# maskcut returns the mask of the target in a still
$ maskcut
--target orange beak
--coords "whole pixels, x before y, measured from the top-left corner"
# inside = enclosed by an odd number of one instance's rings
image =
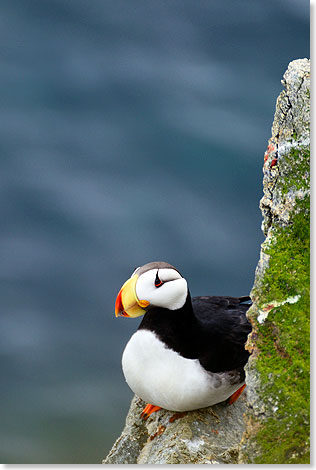
[[[145,309],[149,304],[149,302],[145,300],[139,300],[136,293],[136,284],[138,279],[138,275],[136,274],[126,281],[120,290],[117,296],[115,304],[115,313],[116,317],[121,316],[126,317],[130,317],[134,318],[142,315],[145,313]]]

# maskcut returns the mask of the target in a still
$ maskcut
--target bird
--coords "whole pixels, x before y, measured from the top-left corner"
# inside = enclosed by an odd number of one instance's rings
[[[177,412],[185,412],[210,406],[226,401],[228,405],[237,400],[245,387],[245,373],[244,369],[250,354],[244,347],[252,328],[246,317],[246,313],[251,303],[250,297],[208,296],[191,297],[187,282],[177,269],[167,262],[160,261],[148,263],[136,269],[120,289],[115,302],[115,315],[130,318],[144,316],[139,326],[126,345],[122,357],[122,367],[126,382],[134,393],[147,403],[141,415],[145,419],[161,408]]]

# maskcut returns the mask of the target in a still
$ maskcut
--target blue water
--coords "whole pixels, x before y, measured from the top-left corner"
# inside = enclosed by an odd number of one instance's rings
[[[2,0],[0,4],[0,75],[1,97],[0,117],[1,295],[0,338],[1,382],[0,461],[7,463],[100,463],[122,428],[132,395],[123,379],[120,364],[122,349],[140,321],[114,318],[115,295],[134,268],[152,260],[165,260],[175,265],[188,280],[192,296],[212,294],[246,295],[251,289],[262,239],[260,209],[263,154],[269,137],[277,96],[282,89],[280,81],[290,59],[309,57],[309,3],[305,0]]]

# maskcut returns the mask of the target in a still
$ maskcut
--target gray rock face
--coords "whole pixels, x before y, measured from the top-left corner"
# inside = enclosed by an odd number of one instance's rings
[[[304,159],[304,155],[297,154],[296,158],[289,158],[291,151],[298,150],[305,147],[310,148],[310,64],[308,59],[300,59],[290,63],[282,81],[284,88],[277,100],[276,109],[272,130],[272,136],[269,141],[267,150],[265,153],[263,171],[264,175],[263,184],[264,195],[259,204],[264,218],[262,226],[265,236],[276,223],[285,225],[289,223],[297,198],[303,199],[309,192],[309,165],[305,170],[305,174],[297,174],[300,160]],[[299,176],[297,184],[293,181]]]
[[[232,406],[221,404],[184,414],[160,410],[144,421],[139,415],[146,404],[136,396],[132,401],[124,430],[103,463],[110,464],[171,464],[308,463],[309,387],[309,335],[309,231],[309,60],[303,59],[290,62],[282,83],[286,89],[278,97],[272,133],[264,159],[263,171],[264,175],[263,184],[264,195],[260,203],[263,216],[262,228],[267,238],[262,245],[252,293],[253,305],[247,314],[253,326],[253,333],[249,336],[247,348],[253,353],[246,368],[247,396],[245,392]]]
[[[218,464],[237,463],[238,453],[238,446],[241,435],[245,428],[243,419],[246,403],[245,397],[241,396],[236,403],[228,406],[224,403],[200,410],[185,413],[179,413],[163,410],[153,413],[146,422],[139,416],[146,403],[137,397],[133,399],[126,421],[125,428],[107,457],[103,462],[107,464]]]

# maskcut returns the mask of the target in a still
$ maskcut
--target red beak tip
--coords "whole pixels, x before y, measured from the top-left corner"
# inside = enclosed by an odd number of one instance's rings
[[[115,313],[116,317],[119,316],[125,316],[121,314],[124,312],[124,311],[122,303],[121,294],[121,290],[117,296],[115,304]]]

